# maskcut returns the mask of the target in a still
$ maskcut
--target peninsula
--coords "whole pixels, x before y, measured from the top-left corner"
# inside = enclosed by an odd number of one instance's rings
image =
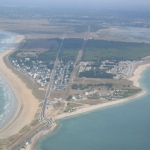
[[[117,20],[115,23],[101,16],[97,19],[93,14],[89,14],[85,22],[82,12],[76,19],[76,13],[72,14],[75,20],[70,19],[67,15],[56,15],[56,19],[52,14],[49,18],[35,8],[35,14],[29,17],[30,11],[22,18],[22,12],[18,13],[15,19],[10,19],[5,11],[5,17],[0,16],[0,29],[6,31],[17,33],[18,37],[11,49],[0,54],[0,76],[5,79],[13,90],[16,96],[18,104],[16,112],[13,117],[7,125],[0,129],[0,149],[5,148],[9,150],[28,149],[34,149],[35,142],[42,136],[52,131],[57,127],[56,120],[109,106],[129,101],[146,93],[145,89],[141,89],[138,82],[141,73],[146,67],[150,66],[150,44],[148,38],[143,39],[143,35],[149,38],[149,30],[150,20],[141,17],[141,23],[137,18],[127,21],[124,17],[126,25],[120,16],[120,24]],[[91,17],[95,17],[94,18],[91,25]],[[115,12],[110,16],[115,17]],[[142,30],[142,34],[136,35]],[[131,36],[130,30],[134,31]],[[120,12],[117,13],[119,17]]]

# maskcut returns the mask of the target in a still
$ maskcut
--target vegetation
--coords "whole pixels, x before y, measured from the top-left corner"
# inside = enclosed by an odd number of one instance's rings
[[[58,54],[59,45],[61,41],[61,40],[57,38],[52,38],[54,39],[48,39],[44,41],[45,40],[36,41],[36,40],[34,41],[30,40],[24,43],[23,47],[22,47],[16,51],[12,53],[9,57],[10,60],[14,60],[21,61],[19,60],[27,57],[30,58],[30,61],[26,62],[27,63],[30,65],[32,62],[33,61],[39,60],[40,61],[45,61],[43,62],[53,60],[53,62],[56,58],[57,52]],[[37,52],[39,51],[34,51],[33,54],[30,54],[30,52],[33,47],[33,45],[35,49],[37,45],[38,46],[41,47],[41,45],[43,49],[47,49],[47,51],[43,51]],[[26,49],[29,49],[29,51],[26,51]]]
[[[56,58],[57,52],[59,51],[47,51],[39,54],[37,59],[41,61],[48,61],[53,60],[53,62]]]
[[[38,124],[38,120],[36,119],[37,120],[33,120],[30,124],[31,127],[37,125]]]
[[[77,39],[72,38],[68,39],[65,39],[63,45],[62,49],[60,53],[59,58],[61,59],[65,62],[71,61],[69,60],[75,61],[78,54],[78,52],[82,45],[83,41],[83,39]]]
[[[87,86],[82,84],[73,84],[72,87],[72,89],[76,90],[78,89],[82,90],[87,89],[89,88],[88,84]]]
[[[50,45],[49,50],[39,54],[37,59],[41,61],[48,61],[53,60],[54,61],[55,60],[59,49],[59,45],[61,41],[62,40],[56,38],[54,39],[48,39],[48,41],[52,42],[54,42]]]
[[[9,138],[1,139],[0,142],[0,149],[3,149],[7,147],[7,145],[8,145],[14,140],[17,138],[18,138],[19,134],[15,134],[17,135],[10,136]]]
[[[105,84],[102,83],[98,84],[84,84],[86,85],[82,84],[72,84],[72,89],[76,90],[80,89],[81,90],[87,89],[95,87],[103,87],[112,88],[113,86],[113,84],[111,83],[107,83]]]
[[[141,60],[142,58],[147,56],[150,55],[150,44],[141,43],[127,42],[110,41],[100,40],[95,40],[91,39],[93,40],[88,40],[83,56],[82,60],[85,61],[94,61],[101,60],[99,61],[108,60],[115,60],[119,61],[126,60]]]
[[[10,54],[9,58],[13,59],[14,60],[18,60],[20,58],[18,57],[17,56],[17,55],[19,51],[20,50],[16,51],[11,54]]]
[[[98,68],[96,69],[92,69],[88,71],[81,72],[79,73],[79,77],[93,78],[112,78],[115,76],[112,74],[106,73],[106,72],[101,70]]]
[[[30,130],[30,126],[27,125],[23,127],[19,132],[19,133],[23,133],[29,131]]]
[[[91,27],[90,30],[92,32],[96,32],[101,29],[107,29],[107,27],[103,27],[99,25],[94,25],[94,24],[89,27]]]
[[[12,66],[9,62],[8,60],[7,62],[7,58],[5,55],[4,60],[4,61],[8,68],[10,68],[12,71],[14,73],[24,82],[29,89],[31,89],[33,94],[37,99],[42,100],[45,95],[45,91],[39,90],[39,86],[35,83],[31,82],[30,78],[29,78],[25,75],[20,72],[13,67]]]
[[[136,94],[140,92],[142,90],[140,89],[132,89],[128,90],[125,90],[127,91],[123,93],[123,98],[125,98]]]
[[[88,26],[86,25],[76,25],[78,26],[74,26],[74,31],[78,33],[86,32],[88,30]]]
[[[72,89],[78,89],[78,85],[77,84],[73,84],[72,87]]]
[[[72,95],[70,95],[69,97],[68,95],[67,101],[71,101],[72,97]]]
[[[79,104],[68,102],[67,107],[65,111],[66,112],[71,109],[82,106],[83,105]]]

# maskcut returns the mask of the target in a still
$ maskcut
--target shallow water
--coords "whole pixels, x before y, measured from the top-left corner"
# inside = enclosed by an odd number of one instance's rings
[[[41,139],[37,144],[37,149],[40,150],[143,150],[150,150],[150,109],[150,82],[149,78],[150,72],[150,67],[142,73],[142,78],[140,79],[140,83],[143,88],[147,89],[147,93],[143,96],[139,98],[134,99],[134,100],[117,105],[104,108],[91,112],[81,115],[66,119],[60,120],[59,123],[60,125],[56,131],[49,135]]]
[[[150,32],[149,28],[145,28],[131,27],[114,27],[116,28],[111,28],[107,30],[102,30],[100,34],[99,33],[100,38],[103,38],[107,40],[107,39],[112,40],[124,41],[133,42],[139,42],[150,43]]]
[[[12,90],[6,81],[1,77],[0,78],[0,128],[1,128],[10,121],[10,120],[13,116],[16,110],[17,104],[16,98]],[[2,52],[7,50],[8,49],[12,46],[14,41],[16,37],[16,35],[14,34],[9,33],[0,31],[0,53],[2,53]]]

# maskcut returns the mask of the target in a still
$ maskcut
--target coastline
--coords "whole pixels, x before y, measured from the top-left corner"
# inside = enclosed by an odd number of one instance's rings
[[[5,79],[5,80],[11,88],[15,95],[17,100],[17,108],[15,113],[11,120],[2,128],[0,130],[0,139],[7,138],[18,133],[25,125],[30,124],[33,119],[35,114],[37,111],[39,104],[39,100],[34,97],[31,90],[27,88],[25,83],[15,74],[12,71],[12,70],[7,67],[4,61],[4,57],[6,57],[13,51],[17,49],[21,42],[22,41],[24,40],[24,36],[20,35],[18,35],[16,40],[14,42],[13,46],[8,50],[6,50],[0,54],[0,65],[1,63],[0,70],[0,76]],[[35,107],[32,107],[33,106]]]
[[[74,112],[70,113],[66,113],[59,115],[55,117],[55,120],[63,119],[64,118],[69,117],[83,113],[84,113],[94,110],[101,108],[102,108],[114,105],[123,103],[134,99],[142,96],[145,94],[146,94],[146,90],[142,89],[142,91],[130,97],[126,98],[113,101],[101,104],[99,104],[95,106],[90,106],[86,108],[84,108],[80,110],[80,109]],[[138,66],[138,68],[134,71],[134,75],[127,80],[129,80],[133,82],[133,85],[140,88],[139,80],[141,77],[141,73],[148,67],[150,67],[150,64],[146,64]]]
[[[102,108],[103,108],[115,105],[124,103],[125,102],[129,102],[127,101],[133,100],[146,94],[146,90],[144,89],[142,89],[142,91],[138,93],[137,94],[127,98],[114,101],[101,104],[94,106],[89,106],[85,108],[83,108],[71,113],[65,113],[58,115],[53,118],[53,122],[54,122],[50,130],[44,133],[44,132],[38,134],[34,139],[32,144],[27,147],[27,150],[34,149],[32,150],[37,150],[36,145],[40,138],[47,135],[48,134],[49,134],[54,131],[55,131],[58,126],[58,124],[56,124],[56,121],[62,119],[78,115],[92,111]],[[150,64],[141,64],[143,65],[139,65],[136,69],[133,74],[133,76],[131,76],[128,80],[132,81],[134,86],[136,86],[140,88],[139,79],[141,78],[141,74],[146,68],[150,67]]]
[[[17,105],[17,109],[14,114],[12,119],[7,122],[0,130],[0,134],[2,130],[8,126],[10,125],[13,120],[13,119],[16,115],[17,114],[17,110],[19,109],[18,105],[19,99],[18,100],[17,96],[14,91],[12,86],[11,86],[10,82],[4,74],[3,72],[2,74],[2,69],[6,74],[6,71],[3,65],[1,65],[0,68],[0,75],[8,85],[11,89],[13,92],[15,96]],[[14,42],[13,46],[8,49],[3,51],[0,55],[0,62],[4,60],[1,60],[5,58],[4,57],[10,53],[19,46],[19,43],[25,38],[22,36],[23,37],[19,36],[14,41]],[[6,32],[7,34],[9,33],[7,32]]]
[[[134,86],[140,87],[140,85],[138,81],[141,77],[141,73],[148,67],[150,67],[150,64],[142,64],[144,65],[140,65],[134,72],[134,75],[129,78],[130,81],[132,81]]]
[[[16,40],[14,45],[17,45],[5,51],[1,54],[0,55],[0,64],[1,62],[0,71],[0,76],[5,79],[10,86],[14,93],[17,99],[18,106],[15,114],[8,124],[1,129],[0,130],[0,139],[5,138],[6,138],[19,132],[23,127],[31,122],[37,110],[39,105],[39,101],[33,95],[31,90],[27,88],[25,83],[22,82],[20,78],[16,75],[8,68],[4,62],[4,57],[7,57],[11,52],[15,50],[24,38],[24,36],[18,36],[18,39]],[[35,146],[39,139],[47,134],[48,134],[54,131],[57,127],[58,126],[55,121],[61,119],[78,115],[92,111],[102,108],[107,107],[114,105],[123,103],[132,100],[141,96],[145,94],[147,90],[142,90],[141,92],[133,96],[123,99],[113,101],[97,105],[85,107],[86,108],[78,109],[77,111],[70,113],[65,113],[58,115],[53,118],[53,122],[52,126],[50,130],[41,132],[36,136],[34,137],[32,145],[28,145],[32,147],[28,149],[36,149]],[[134,86],[140,87],[140,85],[138,81],[141,77],[141,73],[148,67],[150,66],[150,64],[145,64],[137,67],[137,68],[134,72],[133,76],[129,78],[133,83]],[[34,111],[33,109],[32,105],[33,107],[34,105]],[[30,104],[30,108],[28,107]]]

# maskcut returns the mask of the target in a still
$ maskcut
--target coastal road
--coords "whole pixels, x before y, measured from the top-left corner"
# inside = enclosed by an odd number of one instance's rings
[[[51,74],[50,79],[46,92],[43,104],[39,118],[39,121],[46,121],[47,124],[42,127],[38,130],[33,133],[29,136],[23,141],[16,145],[12,148],[10,149],[13,150],[18,150],[24,146],[27,144],[25,143],[30,143],[33,137],[38,133],[44,130],[49,129],[52,125],[52,121],[45,117],[45,110],[47,105],[48,99],[50,96],[51,90],[53,83],[53,79],[56,69],[57,64],[59,59],[59,55],[63,45],[64,37],[63,38],[58,52],[54,65],[54,67]]]
[[[59,55],[63,45],[64,37],[63,37],[59,50],[57,54],[56,59],[54,65],[54,67],[51,74],[50,78],[50,82],[49,82],[45,97],[42,108],[39,118],[39,121],[41,121],[45,120],[47,123],[48,124],[50,125],[51,123],[51,121],[46,118],[45,115],[45,110],[47,105],[48,99],[50,96],[51,90],[53,83],[53,79],[56,69],[57,64],[59,59]]]

